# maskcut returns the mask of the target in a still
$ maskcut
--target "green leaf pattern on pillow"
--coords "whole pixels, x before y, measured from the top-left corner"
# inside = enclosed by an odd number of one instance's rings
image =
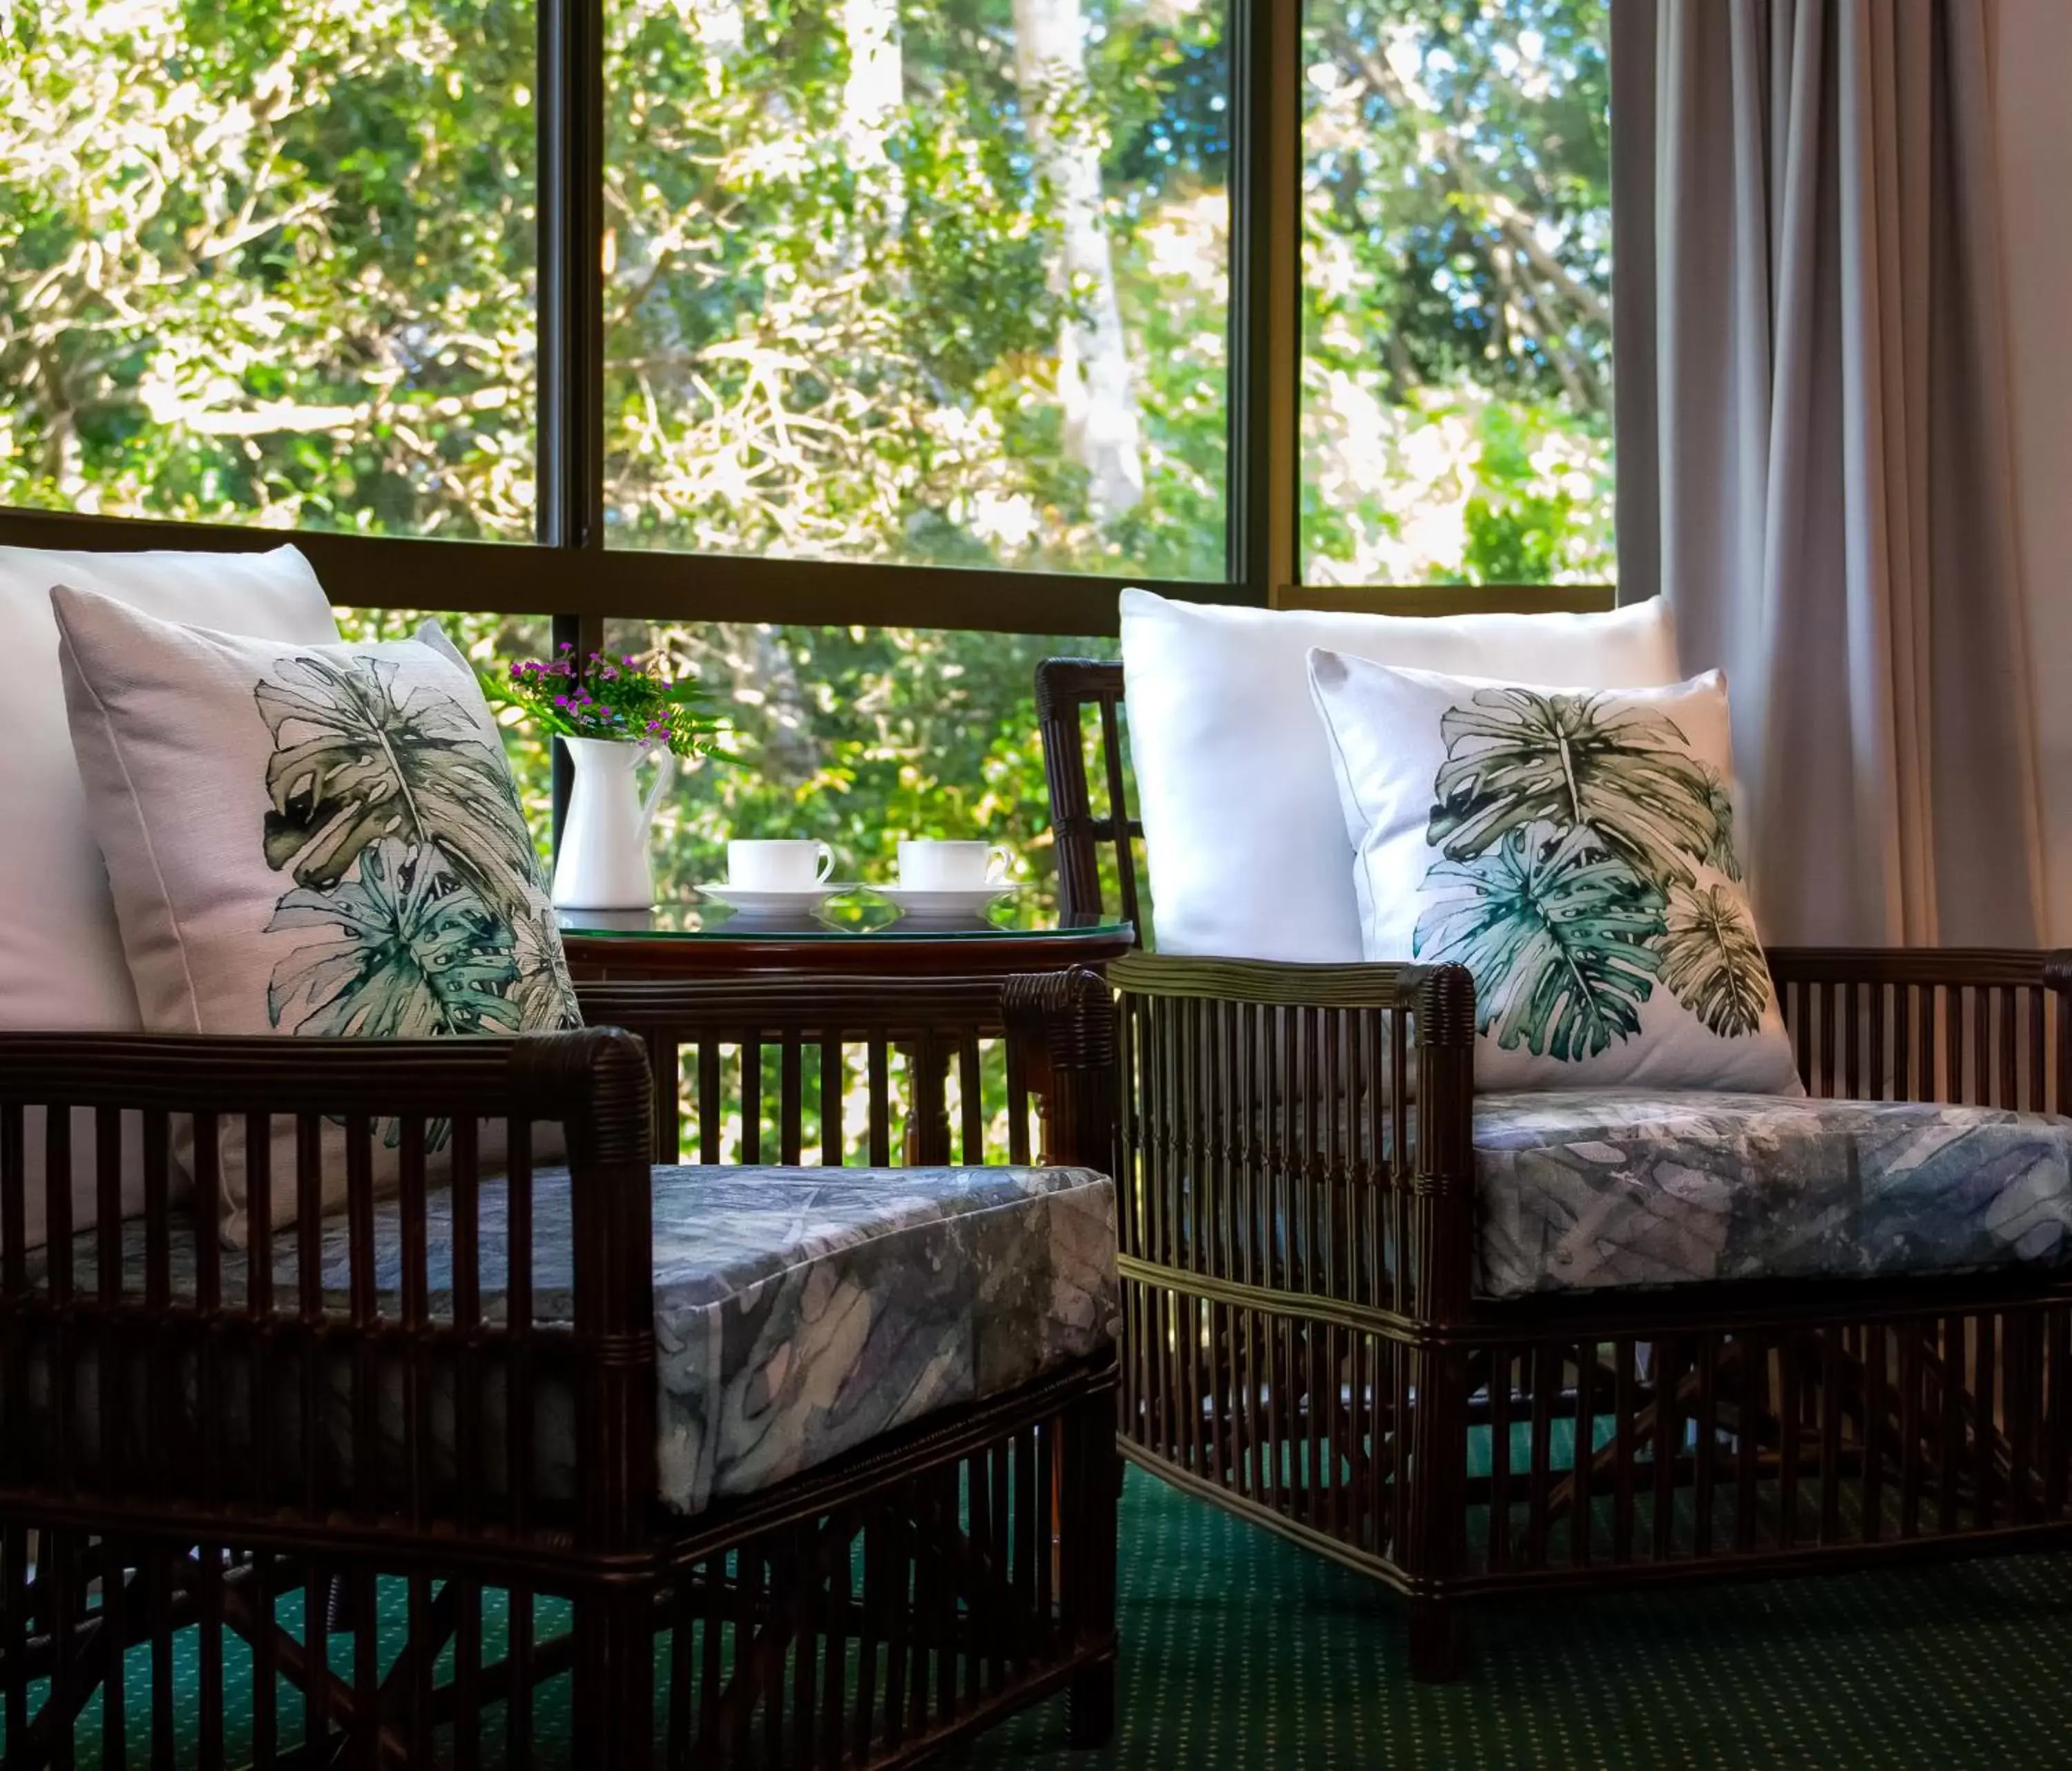
[[[1729,799],[1718,772],[1693,755],[1684,732],[1663,713],[1601,695],[1554,694],[1511,686],[1482,689],[1441,719],[1447,757],[1436,775],[1427,841],[1441,853],[1423,881],[1432,898],[1419,920],[1412,945],[1419,959],[1463,964],[1476,980],[1481,1029],[1503,1046],[1577,1062],[1639,1032],[1639,1012],[1659,982],[1717,1037],[1754,1034],[1773,992],[1752,920],[1740,896],[1705,874],[1741,880]]]
[[[1716,823],[1716,835],[1707,857],[1708,863],[1735,884],[1742,883],[1743,874],[1734,843],[1733,808],[1725,783],[1709,765],[1700,765],[1706,781],[1708,802]]]
[[[273,969],[268,994],[269,1019],[310,1035],[388,1038],[519,1030],[520,1013],[508,995],[517,976],[511,932],[467,887],[456,887],[423,849],[387,839],[369,846],[360,857],[356,875],[322,890],[299,887],[281,898],[267,932],[321,927],[331,931],[326,939],[301,943]]]
[[[1651,943],[1662,931],[1662,896],[1621,862],[1602,853],[1587,830],[1578,828],[1549,843],[1532,836],[1537,826],[1510,832],[1498,848],[1467,861],[1440,861],[1426,874],[1425,887],[1442,893],[1421,915],[1413,937],[1417,948],[1465,964],[1476,979],[1485,1032],[1494,1027],[1501,1045],[1510,1050],[1523,1039],[1564,1061],[1577,1060],[1638,1031],[1638,1005],[1648,998],[1661,961]]]
[[[1767,967],[1754,931],[1742,906],[1724,888],[1716,885],[1696,890],[1678,888],[1670,900],[1663,947],[1663,980],[1679,1000],[1714,1032],[1725,1038],[1754,1033],[1772,992]]]
[[[1478,855],[1505,836],[1539,824],[1560,832],[1588,828],[1598,845],[1637,873],[1662,885],[1694,883],[1696,866],[1707,857],[1719,832],[1707,773],[1693,758],[1681,731],[1665,716],[1651,709],[1607,704],[1604,696],[1555,695],[1509,687],[1478,691],[1469,706],[1449,709],[1441,721],[1448,755],[1437,777],[1428,840],[1453,861]]]
[[[291,865],[298,884],[323,889],[343,876],[371,843],[388,836],[439,850],[452,874],[494,906],[522,896],[536,884],[536,858],[502,754],[483,741],[478,722],[460,700],[417,685],[397,699],[398,664],[391,659],[354,657],[344,664],[306,655],[280,660],[254,692],[258,708],[276,742],[265,783],[273,806],[264,830],[265,860],[276,871]]]
[[[270,803],[261,839],[266,864],[297,882],[278,902],[267,932],[323,931],[298,943],[275,964],[267,994],[270,1023],[293,1033],[389,1038],[513,1031],[581,1024],[536,853],[504,760],[462,700],[419,681],[398,694],[399,665],[393,660],[356,656],[341,664],[306,655],[281,659],[254,691],[257,709],[275,740],[265,781]]]

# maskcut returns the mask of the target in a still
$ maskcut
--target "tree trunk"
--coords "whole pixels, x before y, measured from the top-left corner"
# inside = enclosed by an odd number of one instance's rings
[[[1145,487],[1139,426],[1102,199],[1100,129],[1091,110],[1084,57],[1085,23],[1079,0],[1013,0],[1018,80],[1043,178],[1059,214],[1063,238],[1059,281],[1072,302],[1059,336],[1059,386],[1070,456],[1088,472],[1090,504],[1097,520],[1106,521],[1140,503]]]
[[[903,220],[903,191],[886,148],[890,131],[902,99],[903,70],[898,0],[841,0],[841,21],[849,66],[843,90],[842,112],[845,146],[860,181],[885,204],[887,232],[896,237]]]

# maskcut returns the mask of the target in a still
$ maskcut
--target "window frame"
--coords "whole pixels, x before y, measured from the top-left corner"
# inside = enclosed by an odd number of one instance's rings
[[[1300,579],[1301,174],[1304,112],[1301,5],[1285,0],[1229,0],[1231,130],[1227,565],[1222,581],[606,549],[604,544],[605,417],[603,216],[606,107],[604,0],[538,0],[536,524],[532,544],[258,528],[0,507],[0,544],[97,551],[153,548],[251,552],[292,542],[306,553],[335,603],[372,608],[436,608],[466,606],[496,614],[553,614],[556,639],[595,650],[606,618],[886,626],[1036,634],[1115,635],[1119,590],[1132,585],[1194,602],[1244,606],[1357,608],[1401,614],[1606,609],[1617,600],[1610,585],[1305,586]]]

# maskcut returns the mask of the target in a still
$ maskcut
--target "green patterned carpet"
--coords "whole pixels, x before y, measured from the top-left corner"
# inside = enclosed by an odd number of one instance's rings
[[[1826,1577],[1498,1603],[1476,1610],[1475,1654],[1466,1678],[1449,1687],[1420,1687],[1407,1677],[1401,1605],[1369,1581],[1133,1472],[1123,1506],[1120,1732],[1109,1753],[1078,1755],[1063,1749],[1063,1704],[1026,1713],[955,1759],[960,1771],[1108,1771],[1110,1767],[1186,1767],[1187,1771],[1663,1771],[1876,1767],[1881,1771],[1984,1771],[2072,1767],[2072,1555],[2036,1555]]]
[[[1368,1582],[1133,1473],[1122,1509],[1122,1664],[1118,1740],[1104,1753],[1067,1752],[1062,1699],[1023,1714],[947,1761],[963,1771],[1094,1771],[1166,1765],[1190,1771],[1509,1771],[1513,1768],[1590,1768],[1590,1771],[1876,1766],[1881,1771],[1984,1771],[2072,1766],[2072,1555],[1960,1563],[1813,1580],[1727,1584],[1695,1590],[1503,1603],[1477,1612],[1476,1657],[1466,1679],[1444,1689],[1414,1686],[1405,1674],[1400,1606]],[[566,1679],[541,1692],[541,1760],[548,1765],[582,1765],[566,1738]],[[148,1666],[139,1650],[129,1679],[133,1718],[148,1713]],[[98,1766],[97,1702],[78,1735],[81,1766]],[[231,1678],[249,1677],[249,1661],[235,1645],[227,1658]],[[181,1664],[179,1684],[191,1689],[191,1660]],[[131,1763],[148,1762],[133,1735]]]

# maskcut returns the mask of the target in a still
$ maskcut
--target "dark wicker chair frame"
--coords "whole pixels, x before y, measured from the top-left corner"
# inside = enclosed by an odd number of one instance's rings
[[[2072,1543],[2072,1283],[2062,1272],[1724,1284],[1489,1301],[1474,1295],[1473,984],[1458,967],[1280,965],[1134,954],[1110,969],[1120,1013],[1124,1453],[1167,1481],[1375,1576],[1409,1596],[1412,1668],[1423,1678],[1452,1677],[1465,1649],[1462,1602],[1481,1596]],[[1804,1081],[1815,1095],[1968,1102],[2045,1112],[2072,1110],[2072,967],[2066,956],[2009,951],[1781,950],[1770,960]],[[1067,905],[1093,911],[1104,863],[1133,894],[1137,864],[1116,746],[1120,666],[1059,660],[1038,671],[1051,800]],[[1089,750],[1108,798],[1098,817],[1089,799]]]
[[[1086,972],[1013,980],[1004,1006],[926,979],[881,979],[832,1004],[777,992],[758,1009],[702,982],[587,988],[590,1018],[624,1008],[656,1042],[659,1092],[641,1040],[611,1028],[518,1039],[388,1042],[76,1036],[0,1037],[0,1761],[8,1770],[72,1764],[74,1720],[98,1693],[105,1764],[147,1741],[153,1764],[175,1762],[175,1633],[191,1628],[199,1690],[181,1762],[217,1767],[236,1743],[259,1765],[473,1766],[495,1727],[504,1765],[532,1764],[537,1687],[569,1674],[577,1762],[604,1767],[905,1765],[1053,1691],[1070,1687],[1074,1739],[1104,1739],[1113,1715],[1116,1365],[1107,1358],[928,1421],[779,1487],[683,1520],[657,1506],[650,1159],[680,1058],[757,1038],[791,1054],[867,1049],[869,1143],[890,1122],[888,1049],[926,1030],[956,1049],[1013,1029],[1016,1072],[1042,1097],[1050,1153],[1103,1163],[1112,1149],[1113,1010],[1105,988]],[[72,1261],[68,1187],[47,1186],[51,1256],[23,1254],[26,1107],[90,1110],[98,1149],[113,1152],[122,1116],[140,1119],[148,1200],[145,1276],[125,1284],[117,1162],[104,1161],[92,1256]],[[539,1321],[532,1304],[532,1125],[560,1121],[574,1180],[574,1323]],[[255,1190],[298,1189],[298,1222],[255,1241],[249,1289],[227,1288],[214,1235],[224,1127],[246,1131]],[[314,1210],[326,1120],[344,1128],[352,1280],[343,1296],[321,1292]],[[480,1125],[502,1121],[510,1140],[508,1266],[480,1283]],[[451,1126],[454,1284],[442,1294],[428,1284],[426,1140],[439,1121]],[[372,1139],[400,1148],[401,1287],[385,1315],[376,1284]],[[530,1448],[546,1387],[572,1400],[577,1435],[574,1494],[547,1494]],[[401,1576],[408,1635],[400,1654],[382,1654],[377,1576]],[[195,1131],[192,1202],[170,1204],[172,1138],[184,1120]],[[130,1714],[117,1670],[127,1648],[151,1646],[151,1698]],[[168,1231],[190,1212],[198,1235],[192,1282],[174,1276]],[[267,1173],[267,1126],[298,1128],[294,1174]],[[49,1113],[49,1173],[68,1174],[71,1114]],[[226,1629],[249,1650],[250,1680],[226,1678]],[[267,1255],[292,1246],[298,1284],[276,1288]]]

